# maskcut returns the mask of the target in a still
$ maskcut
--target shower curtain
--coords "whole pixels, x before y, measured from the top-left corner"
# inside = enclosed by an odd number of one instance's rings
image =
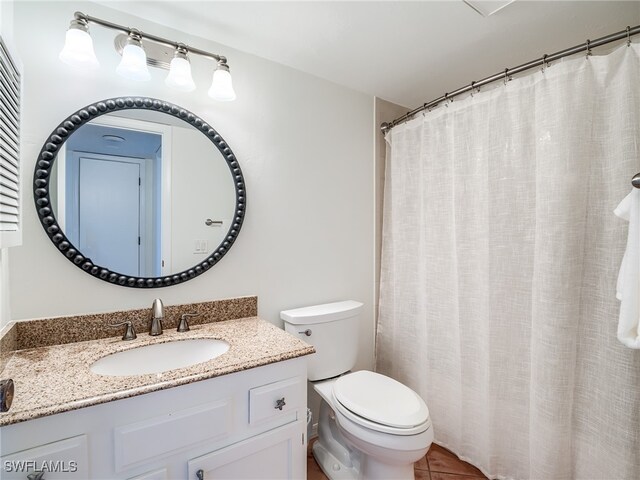
[[[605,55],[573,58],[415,118],[388,133],[379,318],[377,333],[377,369],[415,389],[428,404],[437,442],[495,478],[541,479],[640,479],[640,352],[625,348],[615,337],[619,306],[615,291],[617,275],[626,241],[627,225],[612,212],[629,190],[631,177],[640,171],[640,47],[624,45]]]

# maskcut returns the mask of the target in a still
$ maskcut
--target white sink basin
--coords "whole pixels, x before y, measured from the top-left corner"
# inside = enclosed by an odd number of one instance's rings
[[[91,365],[90,370],[95,374],[114,376],[139,375],[162,372],[182,368],[211,360],[225,353],[229,348],[229,344],[223,340],[209,339],[191,339],[187,340],[181,340],[143,346],[112,354],[99,359]]]

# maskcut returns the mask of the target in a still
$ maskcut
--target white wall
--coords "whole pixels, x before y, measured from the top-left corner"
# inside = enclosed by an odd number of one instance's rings
[[[172,144],[173,156],[177,161],[172,162],[171,185],[172,218],[171,223],[172,238],[171,243],[171,272],[178,272],[190,268],[196,263],[208,257],[223,241],[235,214],[235,193],[233,177],[223,157],[209,140],[195,129],[172,126]],[[207,242],[207,252],[193,254],[196,240]],[[220,220],[224,222],[222,226],[206,226],[205,221],[208,217],[215,221]],[[182,167],[186,164],[190,166],[188,170]],[[185,156],[181,157],[180,152],[185,152]]]
[[[9,265],[8,261],[9,249],[3,248],[0,251],[0,331],[11,320],[9,288]]]
[[[210,122],[224,137],[237,155],[246,178],[248,202],[246,221],[235,245],[221,262],[205,274],[182,285],[153,290],[130,289],[109,284],[85,274],[58,253],[39,224],[29,191],[26,195],[24,246],[12,249],[10,269],[11,307],[14,319],[18,319],[146,307],[158,296],[167,304],[258,294],[260,316],[279,325],[279,310],[351,298],[365,303],[358,368],[373,366],[373,253],[374,235],[373,98],[283,66],[111,10],[103,6],[86,3],[21,2],[14,5],[14,38],[25,68],[23,135],[23,161],[29,190],[33,167],[43,141],[64,117],[92,101],[123,95],[148,95],[180,104]],[[102,69],[95,72],[75,71],[58,61],[66,28],[75,10],[189,43],[228,56],[238,98],[234,103],[217,103],[206,96],[212,73],[212,63],[200,57],[191,59],[198,90],[188,94],[173,92],[163,85],[164,71],[153,69],[150,83],[138,84],[117,77],[114,71],[119,57],[112,48],[113,32],[96,26],[90,27]]]

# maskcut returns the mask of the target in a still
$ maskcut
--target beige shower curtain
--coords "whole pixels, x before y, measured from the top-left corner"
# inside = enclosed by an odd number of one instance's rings
[[[640,352],[626,348],[615,339],[619,305],[615,291],[617,275],[626,240],[627,224],[613,215],[613,210],[630,189],[630,178],[640,171],[640,46],[618,46],[612,53],[559,61],[546,69],[451,104],[395,128],[388,134],[380,305],[377,339],[377,369],[415,388],[427,402],[435,430],[435,441],[475,464],[491,477],[527,479],[640,479]]]

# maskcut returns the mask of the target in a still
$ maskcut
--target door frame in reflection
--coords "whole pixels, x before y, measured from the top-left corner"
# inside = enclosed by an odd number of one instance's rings
[[[172,126],[145,120],[144,121],[122,117],[111,114],[91,121],[91,125],[110,127],[149,133],[161,136],[161,150],[159,154],[161,166],[160,171],[161,179],[160,200],[159,204],[160,212],[160,251],[161,255],[160,264],[160,274],[150,276],[161,276],[170,275],[172,270],[171,245],[171,225],[172,221],[171,202],[171,178]],[[66,165],[67,151],[65,143],[58,153],[57,160],[57,219],[64,231],[67,226],[65,198],[68,187],[66,177]]]

